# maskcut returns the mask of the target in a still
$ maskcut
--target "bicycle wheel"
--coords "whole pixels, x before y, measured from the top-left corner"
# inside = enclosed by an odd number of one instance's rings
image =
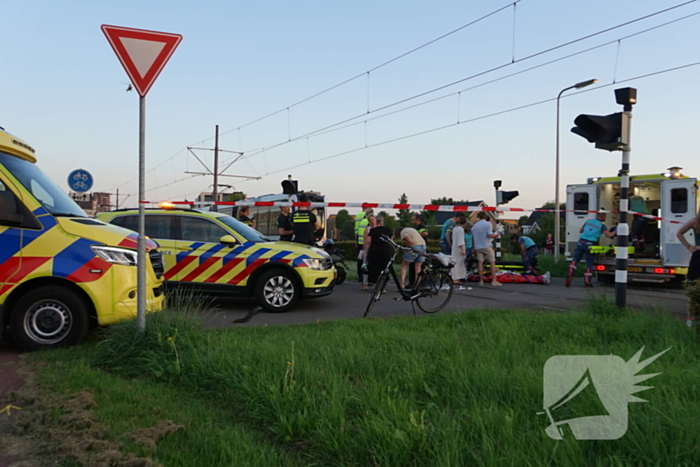
[[[439,311],[445,307],[450,300],[453,293],[454,285],[451,277],[443,271],[432,271],[426,275],[421,277],[417,287],[420,294],[416,299],[418,307],[425,313],[434,313]]]
[[[367,317],[376,302],[380,299],[382,292],[385,288],[388,281],[388,275],[386,270],[381,273],[375,286],[375,288],[371,295],[370,299],[363,317]]]

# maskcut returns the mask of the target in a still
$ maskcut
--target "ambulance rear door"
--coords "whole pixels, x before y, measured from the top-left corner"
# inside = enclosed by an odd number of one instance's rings
[[[572,256],[580,236],[580,229],[586,221],[595,218],[595,213],[598,209],[598,204],[599,190],[598,185],[589,184],[583,185],[571,185],[567,186],[566,217],[566,231],[565,235],[566,247],[565,254],[568,258]]]
[[[690,253],[677,238],[677,233],[681,226],[695,217],[697,208],[696,204],[697,180],[693,179],[667,180],[662,182],[661,187],[660,217],[664,219],[661,223],[660,232],[660,253],[665,266],[687,267],[690,260]],[[691,230],[685,235],[691,245],[695,244],[694,234]]]

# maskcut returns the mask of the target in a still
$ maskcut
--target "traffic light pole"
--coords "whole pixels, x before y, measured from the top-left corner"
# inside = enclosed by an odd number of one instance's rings
[[[494,212],[494,218],[496,225],[496,230],[498,227],[498,212],[499,200],[498,191],[501,186],[502,182],[499,180],[494,181],[495,194],[495,206],[496,208]],[[495,254],[497,264],[501,261],[501,238],[500,236],[496,238],[496,249]]]
[[[628,214],[629,206],[629,171],[631,147],[631,130],[632,108],[632,104],[625,104],[624,107],[622,130],[622,140],[626,142],[622,154],[622,164],[620,174],[620,193],[619,222],[617,228],[617,249],[616,258],[615,281],[616,305],[620,308],[626,307],[627,277],[629,234]]]

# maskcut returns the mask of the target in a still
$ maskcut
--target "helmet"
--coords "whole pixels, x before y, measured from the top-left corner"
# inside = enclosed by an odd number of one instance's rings
[[[324,247],[334,246],[334,241],[331,239],[326,239],[323,244]]]

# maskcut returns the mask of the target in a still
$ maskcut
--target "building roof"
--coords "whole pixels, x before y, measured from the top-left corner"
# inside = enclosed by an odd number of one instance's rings
[[[549,212],[543,211],[534,211],[536,212],[532,212],[527,221],[523,223],[523,226],[532,226],[543,216],[547,214],[549,214]],[[560,212],[560,216],[562,221],[565,220],[565,214],[564,212]]]

